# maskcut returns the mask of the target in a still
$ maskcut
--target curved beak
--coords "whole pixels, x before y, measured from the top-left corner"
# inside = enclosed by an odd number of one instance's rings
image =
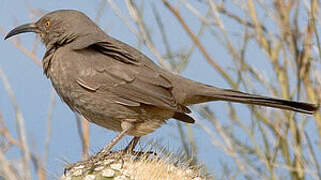
[[[36,33],[40,32],[39,30],[34,23],[28,23],[30,24],[25,24],[17,27],[12,30],[6,35],[4,39],[6,40],[7,39],[13,36],[21,33],[30,32],[36,32]]]

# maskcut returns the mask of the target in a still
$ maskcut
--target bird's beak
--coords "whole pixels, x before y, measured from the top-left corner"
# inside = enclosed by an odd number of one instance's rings
[[[30,24],[25,24],[17,27],[12,30],[8,33],[4,39],[6,40],[7,39],[13,36],[21,33],[30,32],[36,32],[36,33],[40,32],[39,30],[34,23],[28,23]]]

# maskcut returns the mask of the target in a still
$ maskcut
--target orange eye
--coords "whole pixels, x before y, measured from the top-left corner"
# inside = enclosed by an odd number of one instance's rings
[[[46,20],[45,27],[48,28],[49,28],[51,23],[49,20],[47,22]]]

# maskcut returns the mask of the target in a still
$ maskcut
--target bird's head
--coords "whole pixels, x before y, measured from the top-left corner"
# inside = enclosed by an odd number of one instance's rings
[[[25,24],[17,27],[12,30],[6,35],[5,40],[15,35],[26,32],[34,32],[40,35],[42,41],[48,49],[53,46],[63,46],[63,45],[77,40],[81,38],[85,41],[88,39],[94,39],[91,37],[99,38],[103,38],[104,34],[102,30],[92,21],[84,14],[78,11],[72,10],[58,10],[47,14],[40,18],[37,22]],[[79,46],[79,41],[77,44],[76,46]]]

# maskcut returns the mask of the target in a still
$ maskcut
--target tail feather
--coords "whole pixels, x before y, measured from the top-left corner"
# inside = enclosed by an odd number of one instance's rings
[[[293,111],[308,114],[314,114],[318,110],[320,106],[316,104],[312,104],[308,103],[292,101],[263,96],[253,94],[245,93],[238,91],[227,89],[222,89],[211,86],[178,76],[169,76],[173,79],[170,80],[175,84],[174,87],[173,92],[178,103],[186,106],[212,101],[225,101],[241,103],[246,104],[257,105],[271,107]]]
[[[173,118],[183,122],[190,123],[194,123],[195,121],[193,118],[184,113],[176,112],[173,117]]]
[[[237,91],[225,89],[221,89],[213,88],[212,91],[208,91],[205,96],[207,96],[208,100],[218,100],[234,102],[242,103],[247,104],[258,105],[277,108],[289,110],[302,113],[309,114],[313,114],[319,109],[319,105],[301,102],[292,101],[274,98],[257,95],[245,93]]]

